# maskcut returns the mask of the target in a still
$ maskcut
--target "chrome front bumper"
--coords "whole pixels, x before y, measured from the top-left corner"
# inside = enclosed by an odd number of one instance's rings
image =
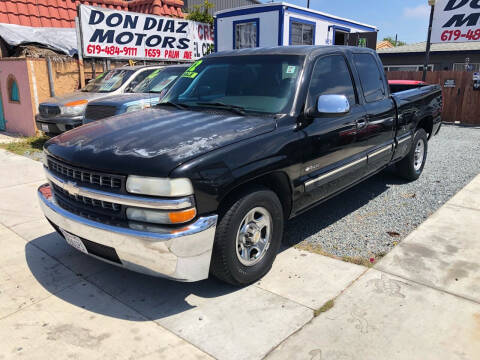
[[[38,192],[41,207],[47,219],[60,228],[83,239],[113,248],[116,252],[122,264],[111,262],[101,257],[89,254],[102,260],[139,272],[155,276],[167,277],[171,279],[188,282],[202,280],[208,277],[217,220],[217,215],[200,218],[193,223],[180,229],[175,229],[157,226],[146,231],[108,225],[88,219],[67,211],[59,206],[51,193],[50,184],[45,184],[39,187]]]

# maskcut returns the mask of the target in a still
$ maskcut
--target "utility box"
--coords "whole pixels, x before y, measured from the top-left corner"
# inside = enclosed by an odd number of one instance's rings
[[[242,7],[219,11],[215,13],[215,51],[223,51],[246,48],[259,47],[267,47],[287,45],[345,45],[365,47],[376,49],[377,37],[377,27],[306,8],[286,3],[269,3]]]

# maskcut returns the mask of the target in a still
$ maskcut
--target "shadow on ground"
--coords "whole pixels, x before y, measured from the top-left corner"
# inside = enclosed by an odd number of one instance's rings
[[[214,278],[194,283],[182,283],[132,272],[113,265],[100,266],[98,271],[93,273],[86,271],[77,274],[80,284],[85,287],[75,286],[77,291],[57,290],[63,287],[51,280],[55,275],[52,270],[51,277],[45,276],[45,269],[41,268],[41,263],[34,259],[38,252],[33,251],[33,247],[44,249],[56,248],[53,256],[65,266],[76,273],[74,264],[93,264],[91,258],[79,252],[68,255],[72,250],[62,242],[59,243],[59,235],[54,232],[33,240],[26,245],[25,252],[27,262],[32,273],[40,284],[53,294],[65,301],[93,312],[112,317],[124,318],[115,301],[109,306],[92,301],[92,287],[87,285],[91,283],[122,303],[134,309],[141,315],[133,319],[128,315],[128,320],[140,321],[160,319],[185,312],[198,306],[207,300],[212,301],[242,289],[219,282]],[[285,237],[290,244],[298,243],[361,207],[373,198],[387,190],[390,184],[402,183],[387,170],[380,174],[362,183],[361,187],[357,186],[288,222]]]
[[[59,298],[71,304],[88,310],[92,312],[112,317],[138,321],[155,320],[181,313],[193,308],[204,299],[218,298],[241,289],[221,282],[214,278],[194,283],[182,283],[132,272],[113,265],[106,264],[100,267],[99,271],[87,276],[77,272],[78,282],[72,286],[75,290],[68,288],[71,284],[71,280],[58,277],[58,266],[46,270],[40,261],[36,261],[38,256],[38,248],[44,249],[49,247],[51,243],[58,241],[59,236],[56,231],[30,241],[25,247],[25,254],[27,263],[31,272],[38,282],[48,291]],[[63,265],[72,270],[72,264],[84,261],[88,264],[100,260],[92,259],[89,256],[75,250],[73,254],[69,256],[70,248],[66,248],[56,252],[55,257]],[[142,315],[135,318],[131,318],[131,313],[125,315],[113,300],[111,306],[105,306],[105,300],[96,304],[94,298],[99,298],[92,289],[91,283],[124,304],[134,309]],[[57,284],[63,280],[66,284]]]

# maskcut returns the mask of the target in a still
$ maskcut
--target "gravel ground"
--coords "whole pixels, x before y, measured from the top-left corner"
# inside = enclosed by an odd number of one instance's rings
[[[480,173],[480,128],[470,128],[444,125],[439,134],[429,142],[427,161],[422,176],[416,181],[408,183],[397,177],[392,169],[388,169],[292,220],[287,223],[286,234],[289,243],[299,243],[304,241],[303,245],[340,257],[359,257],[367,259],[384,255],[442,205]]]

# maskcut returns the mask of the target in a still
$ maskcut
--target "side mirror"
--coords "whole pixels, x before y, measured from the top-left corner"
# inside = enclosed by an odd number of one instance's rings
[[[310,114],[308,115],[319,116],[329,116],[342,115],[347,114],[350,110],[350,105],[348,100],[345,95],[337,95],[330,94],[326,95],[320,95],[317,100],[316,109],[311,109]]]

